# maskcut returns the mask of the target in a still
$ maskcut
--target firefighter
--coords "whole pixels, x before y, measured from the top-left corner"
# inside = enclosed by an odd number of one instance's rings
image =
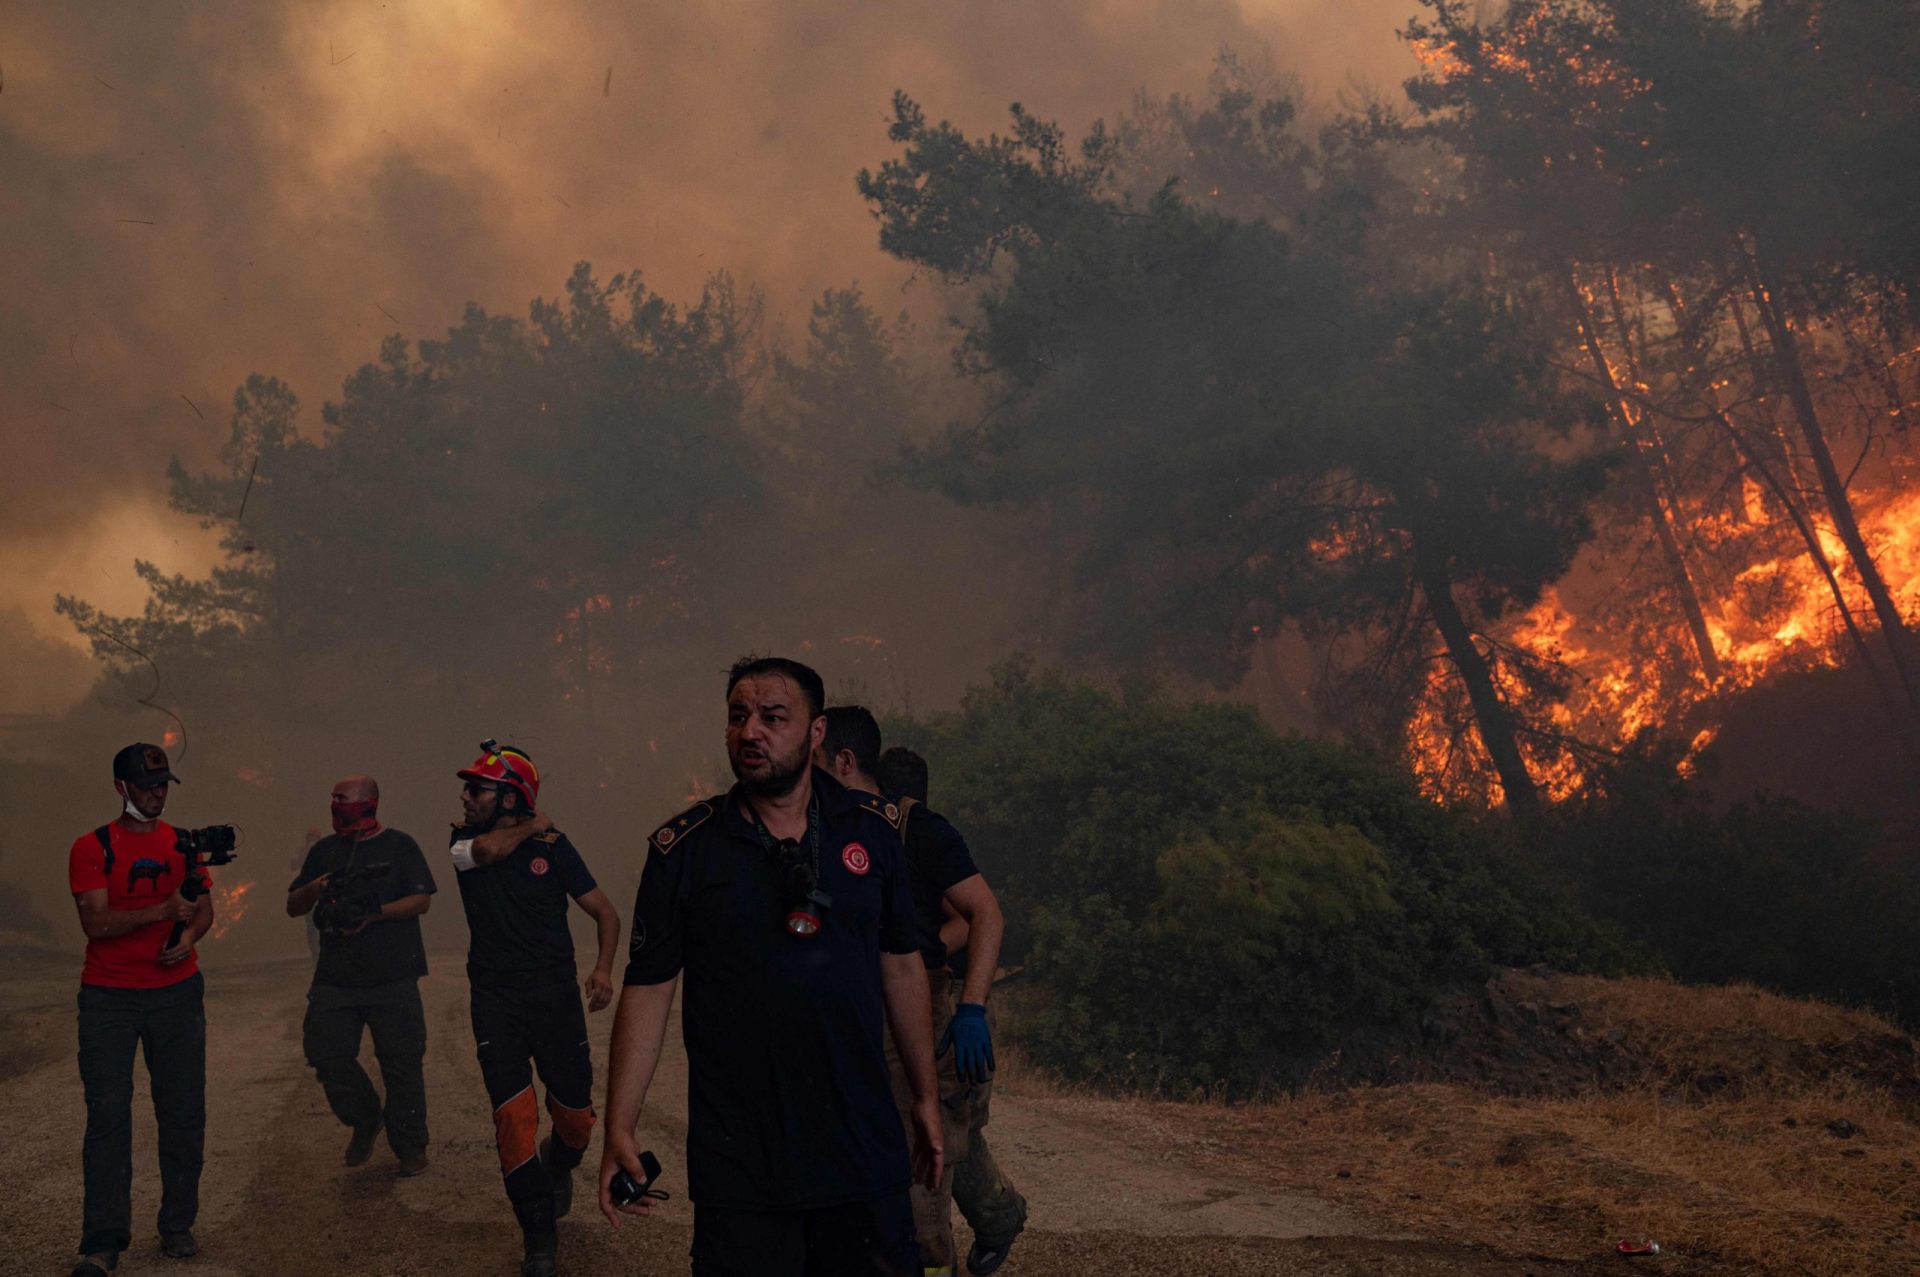
[[[949,987],[958,982],[961,1002],[982,1006],[978,1024],[988,1070],[968,1087],[964,1106],[966,1132],[953,1159],[951,1197],[975,1235],[966,1260],[967,1271],[977,1277],[995,1273],[1004,1263],[1028,1216],[1028,1204],[998,1165],[986,1137],[992,1091],[991,1014],[984,1008],[997,966],[1003,924],[996,904],[990,926],[974,925],[949,896],[941,902],[944,918],[938,925],[939,952],[950,971]],[[953,827],[926,807],[929,782],[927,763],[916,752],[896,746],[881,753],[874,774],[884,793],[896,803],[911,866],[924,839],[945,837]],[[956,1066],[963,1048],[958,1030],[955,1039]]]
[[[480,1068],[489,1093],[505,1189],[523,1233],[522,1277],[551,1277],[557,1271],[557,1221],[571,1208],[572,1172],[584,1156],[596,1117],[591,1103],[592,1069],[567,913],[569,898],[595,921],[598,941],[597,961],[583,984],[588,1010],[599,1012],[612,1000],[611,971],[620,931],[620,917],[569,840],[537,809],[540,774],[526,752],[488,740],[474,764],[461,771],[463,819],[451,833],[451,854],[470,931],[469,973],[472,1023]],[[538,1141],[539,1111],[532,1080],[535,1068],[544,1084],[552,1131]]]
[[[986,1007],[1004,926],[997,899],[975,864],[965,840],[952,825],[914,796],[899,796],[890,803],[895,827],[902,836],[932,1014],[948,1171],[933,1190],[916,1188],[912,1198],[924,1277],[952,1277],[956,1253],[950,1211],[955,1171],[967,1155],[973,1090],[990,1082],[994,1060]],[[818,758],[823,769],[850,788],[878,795],[883,789],[877,775],[883,738],[872,713],[860,706],[834,706],[826,711],[827,724]],[[949,915],[961,919],[981,960],[960,988],[950,973],[943,928]],[[890,1057],[896,1103],[908,1097],[897,1058]],[[983,1252],[977,1247],[969,1262],[979,1261]]]
[[[619,1170],[644,1178],[634,1131],[657,1063],[676,986],[684,976],[682,1022],[689,1072],[687,1171],[695,1211],[692,1256],[694,1277],[799,1277],[803,1274],[916,1275],[908,1146],[891,1096],[882,1040],[889,1021],[912,1088],[913,1169],[925,1183],[938,1183],[941,1147],[927,993],[898,839],[877,796],[854,793],[809,765],[822,731],[824,691],[818,674],[794,660],[759,658],[738,662],[728,675],[726,744],[737,785],[665,822],[650,838],[610,1056],[609,1116],[600,1173],[602,1211],[617,1225],[620,1213],[647,1214],[647,1200],[615,1208],[608,1186]]]

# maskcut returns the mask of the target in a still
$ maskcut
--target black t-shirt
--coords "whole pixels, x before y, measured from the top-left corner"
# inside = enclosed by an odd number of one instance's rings
[[[767,1210],[809,1209],[871,1199],[907,1185],[908,1154],[883,1055],[884,1010],[879,955],[913,953],[920,947],[901,849],[885,799],[850,791],[817,769],[811,776],[820,816],[819,882],[832,901],[817,935],[796,938],[783,928],[787,907],[781,876],[741,805],[740,789],[697,805],[654,833],[635,906],[626,984],[659,984],[683,972],[682,1028],[689,1062],[688,1170],[691,1196],[707,1206]]]
[[[341,988],[363,988],[426,975],[427,969],[419,917],[374,922],[355,935],[322,932],[313,982]],[[437,890],[429,867],[417,843],[406,834],[390,828],[358,842],[333,834],[321,839],[311,847],[289,891],[303,886],[323,874],[333,875],[331,882],[338,885],[348,873],[383,864],[390,866],[384,875],[373,877],[366,883],[383,905],[414,894],[432,894]]]
[[[470,933],[468,969],[472,979],[496,983],[525,983],[574,979],[575,971],[574,947],[567,917],[568,900],[590,893],[598,885],[575,848],[561,832],[554,830],[526,838],[508,858],[456,872]],[[477,836],[477,831],[457,826],[449,839],[452,845]]]
[[[955,885],[980,873],[961,834],[943,817],[916,801],[907,807],[904,844],[923,961],[930,971],[947,965],[947,951],[939,936],[945,917],[942,902],[946,892]]]

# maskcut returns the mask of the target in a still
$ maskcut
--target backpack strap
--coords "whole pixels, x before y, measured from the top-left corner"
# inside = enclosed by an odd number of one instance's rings
[[[104,873],[110,877],[114,867],[115,857],[110,835],[110,825],[102,825],[93,832],[102,849],[104,861]]]

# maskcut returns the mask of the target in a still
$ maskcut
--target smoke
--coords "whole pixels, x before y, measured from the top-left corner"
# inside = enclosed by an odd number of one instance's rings
[[[515,2],[211,3],[105,9],[12,5],[0,18],[0,348],[0,409],[14,481],[1,511],[0,645],[22,675],[0,690],[0,709],[62,708],[81,694],[73,665],[45,640],[74,638],[48,606],[58,590],[118,612],[137,611],[145,594],[132,560],[198,575],[217,559],[213,535],[166,509],[168,459],[205,470],[227,437],[232,390],[253,371],[281,376],[303,397],[307,424],[387,334],[439,335],[470,300],[508,315],[559,291],[574,261],[591,260],[602,275],[637,266],[657,293],[683,302],[721,268],[764,290],[773,326],[791,333],[821,290],[859,280],[880,311],[937,311],[940,298],[879,252],[853,174],[885,157],[889,94],[900,87],[971,132],[1001,127],[1014,100],[1077,131],[1124,111],[1135,90],[1200,92],[1221,49],[1262,50],[1324,100],[1354,77],[1386,87],[1407,72],[1393,31],[1415,0],[1071,0],[1062,4],[802,3],[774,0],[657,5]],[[241,815],[258,834],[263,891],[279,892],[281,847],[318,816],[333,772],[372,768],[386,782],[403,822],[425,831],[446,815],[442,791],[477,733],[514,727],[450,721],[431,761],[367,737],[315,737],[341,764],[313,777],[254,777],[228,802],[233,770],[196,788],[178,815],[191,824]],[[840,694],[942,700],[974,676],[1004,633],[940,638],[953,622],[929,616],[910,668],[821,630],[819,660]],[[166,727],[123,706],[95,708],[60,741],[36,741],[29,752],[75,778],[100,772],[99,751]],[[601,839],[656,815],[661,797],[723,778],[715,753],[666,761],[642,793],[613,792]],[[97,821],[102,783],[43,801],[53,844]],[[217,757],[245,764],[239,745],[198,740],[197,780]],[[49,863],[34,885],[48,909],[60,906],[57,866]],[[717,669],[760,636],[745,635],[711,660]],[[860,581],[852,566],[834,598],[851,598]],[[575,783],[572,812],[591,801]]]
[[[607,271],[638,265],[667,297],[690,298],[708,273],[723,267],[766,288],[776,318],[797,316],[820,289],[858,277],[877,295],[903,282],[902,269],[879,255],[851,175],[881,155],[888,93],[900,86],[970,129],[995,127],[1013,99],[1077,127],[1122,109],[1134,89],[1197,89],[1221,47],[1275,47],[1282,65],[1330,92],[1352,71],[1381,83],[1398,78],[1401,56],[1391,30],[1411,4],[1110,0],[1047,5],[828,4],[380,3],[218,4],[111,9],[15,5],[0,16],[0,235],[10,247],[0,268],[0,398],[14,471],[32,477],[0,505],[0,537],[30,565],[67,552],[48,543],[108,544],[121,561],[153,551],[126,531],[127,511],[161,508],[167,457],[202,465],[225,436],[228,396],[249,371],[276,372],[316,404],[390,332],[437,333],[469,299],[515,314],[583,257]],[[97,590],[18,565],[0,574],[0,600],[26,603],[43,629],[47,587]],[[181,557],[205,563],[204,540]]]
[[[81,651],[40,634],[22,609],[0,609],[0,648],[8,658],[0,666],[0,725],[17,716],[47,715],[64,709],[80,699],[97,672],[91,660]]]

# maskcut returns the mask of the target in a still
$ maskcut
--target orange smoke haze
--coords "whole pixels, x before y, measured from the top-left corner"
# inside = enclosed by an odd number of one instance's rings
[[[536,294],[555,295],[574,261],[588,258],[604,273],[637,266],[667,298],[686,299],[718,268],[766,288],[774,322],[799,318],[819,290],[860,278],[874,297],[891,295],[906,274],[880,254],[852,177],[884,156],[888,96],[898,86],[970,130],[998,127],[1014,99],[1077,130],[1122,111],[1135,89],[1198,91],[1218,50],[1267,48],[1324,101],[1354,78],[1390,89],[1412,63],[1392,33],[1412,1],[1073,0],[1065,4],[593,3],[352,3],[114,7],[14,6],[0,13],[0,153],[8,179],[0,189],[0,416],[17,485],[0,509],[0,607],[21,606],[42,633],[67,638],[49,610],[56,589],[128,611],[144,597],[130,562],[144,556],[171,570],[199,570],[213,559],[211,536],[164,510],[167,458],[203,466],[225,436],[231,391],[251,371],[284,376],[314,412],[386,334],[436,335],[471,301],[517,315]]]

